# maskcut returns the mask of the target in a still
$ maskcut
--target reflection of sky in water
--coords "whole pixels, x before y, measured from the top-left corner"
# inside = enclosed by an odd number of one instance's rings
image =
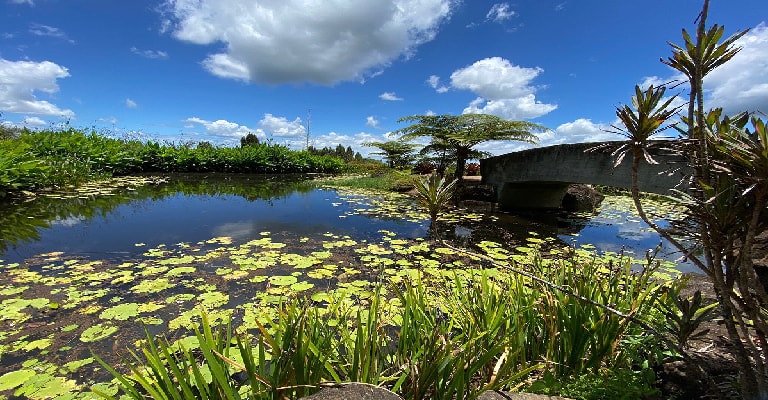
[[[318,189],[303,192],[297,191],[282,195],[278,198],[249,200],[236,195],[195,195],[176,193],[155,200],[143,199],[116,206],[108,212],[89,219],[76,213],[60,217],[50,222],[50,228],[38,228],[39,240],[12,245],[0,258],[9,262],[17,262],[38,254],[61,251],[71,254],[109,258],[138,257],[147,249],[161,244],[194,243],[225,235],[242,242],[257,238],[261,232],[284,233],[291,237],[316,237],[327,232],[360,240],[379,240],[379,230],[392,231],[402,238],[426,238],[429,224],[426,220],[408,221],[409,207],[393,204],[389,216],[380,217],[358,214],[355,209],[366,208],[364,199],[346,192],[339,194],[336,190]],[[578,234],[574,235],[560,233],[560,238],[575,245],[590,244],[596,246],[598,251],[620,252],[623,248],[633,253],[635,258],[642,258],[646,250],[655,248],[659,242],[658,235],[650,230],[631,213],[626,201],[608,198],[598,215],[590,219],[579,219],[570,231],[578,230]],[[557,235],[557,223],[554,219],[548,222],[541,216],[524,220],[497,213],[498,220],[490,223],[507,232],[517,231],[521,242],[533,231],[544,237]],[[471,246],[471,241],[477,240],[475,226],[468,228],[458,224],[449,228],[452,237],[464,246]],[[487,239],[505,242],[504,236]],[[677,259],[676,254],[663,257],[668,260]],[[144,242],[146,246],[134,246]]]
[[[657,256],[663,260],[672,261],[678,261],[682,254],[649,227],[624,203],[608,201],[601,206],[600,213],[589,220],[584,228],[579,231],[577,235],[563,235],[559,237],[563,240],[576,245],[589,244],[594,245],[600,252],[619,252],[623,250],[631,253],[634,258],[644,259],[646,251],[655,249],[661,241],[663,247]],[[680,262],[677,267],[684,272],[699,272],[693,264]],[[665,227],[667,221],[655,221]]]
[[[58,225],[70,227],[77,225],[83,222],[87,221],[87,217],[78,215],[79,216],[72,216],[65,218],[58,217],[55,219],[48,222],[52,225]]]
[[[242,197],[231,195],[212,196],[175,194],[158,200],[140,200],[118,206],[104,215],[98,215],[89,220],[74,217],[53,221],[49,229],[39,229],[39,240],[12,245],[0,258],[9,262],[17,262],[38,254],[61,251],[71,254],[96,255],[101,258],[138,256],[149,248],[162,244],[203,241],[214,237],[227,236],[244,241],[259,237],[260,232],[287,232],[299,236],[320,235],[327,232],[354,237],[358,240],[380,238],[379,230],[387,230],[407,238],[425,237],[428,223],[405,222],[401,220],[387,221],[360,215],[341,216],[360,206],[347,203],[333,190],[313,190],[305,193],[295,192],[278,199],[248,201]],[[147,243],[137,248],[136,243]]]

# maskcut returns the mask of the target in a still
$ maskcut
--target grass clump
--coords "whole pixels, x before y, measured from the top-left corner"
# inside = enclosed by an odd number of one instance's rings
[[[345,175],[338,177],[324,180],[323,182],[331,186],[371,190],[404,192],[409,191],[415,188],[419,180],[418,176],[412,175],[407,171],[401,171],[390,169],[382,172],[360,175]]]

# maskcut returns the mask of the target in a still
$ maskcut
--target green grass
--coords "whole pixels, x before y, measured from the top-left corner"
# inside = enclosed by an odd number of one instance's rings
[[[407,191],[415,188],[418,177],[411,175],[407,172],[392,170],[388,170],[384,172],[367,175],[344,175],[321,181],[331,186],[373,190],[386,191]]]

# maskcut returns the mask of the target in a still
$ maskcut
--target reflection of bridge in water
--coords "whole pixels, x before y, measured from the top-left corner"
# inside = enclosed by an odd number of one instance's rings
[[[482,183],[494,185],[497,195],[497,201],[503,208],[559,208],[569,184],[578,183],[617,187],[629,189],[631,185],[631,154],[627,155],[620,165],[614,168],[614,157],[610,154],[622,144],[627,142],[616,142],[568,144],[537,148],[516,152],[481,160]],[[641,191],[667,195],[672,188],[682,189],[679,182],[688,171],[687,163],[683,157],[655,147],[649,152],[659,164],[653,165],[643,162],[638,169],[638,184]],[[603,144],[609,144],[595,150],[587,151]]]

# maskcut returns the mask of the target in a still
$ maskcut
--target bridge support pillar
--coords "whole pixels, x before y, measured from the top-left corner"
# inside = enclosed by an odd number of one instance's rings
[[[563,199],[567,191],[569,184],[562,182],[506,182],[498,191],[498,202],[502,208],[509,209],[556,209],[561,207]]]

